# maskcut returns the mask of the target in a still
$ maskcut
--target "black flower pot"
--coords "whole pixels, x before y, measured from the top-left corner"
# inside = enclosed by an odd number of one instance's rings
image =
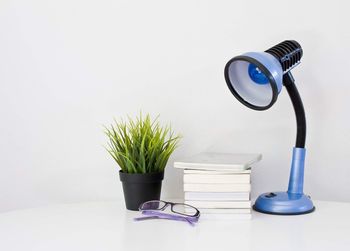
[[[124,197],[127,210],[132,210],[137,211],[140,205],[145,202],[151,200],[160,200],[162,181],[164,177],[164,172],[155,173],[137,174],[131,174],[120,171],[119,174],[123,187]]]

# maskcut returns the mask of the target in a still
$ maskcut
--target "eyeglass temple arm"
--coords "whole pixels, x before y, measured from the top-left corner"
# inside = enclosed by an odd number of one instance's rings
[[[142,214],[146,216],[136,217],[133,219],[136,221],[140,221],[150,219],[158,219],[156,218],[164,219],[175,220],[179,221],[183,221],[187,222],[191,225],[194,226],[194,222],[189,219],[186,217],[179,216],[166,214],[166,213],[157,212],[149,211],[142,211]]]

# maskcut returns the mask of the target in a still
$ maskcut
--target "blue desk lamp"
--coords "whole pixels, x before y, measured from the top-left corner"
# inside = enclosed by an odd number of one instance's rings
[[[294,79],[290,71],[299,64],[303,53],[301,46],[295,41],[291,40],[287,40],[276,45],[264,52],[249,52],[233,58],[226,64],[224,73],[226,82],[233,95],[242,103],[248,107],[255,110],[265,110],[271,107],[275,103],[283,85],[285,86],[292,102],[296,116],[297,126],[297,131],[296,144],[293,150],[293,154],[289,181],[288,192],[276,192],[264,193],[258,197],[253,208],[257,211],[264,213],[282,215],[289,215],[304,214],[312,212],[315,208],[309,196],[303,194],[305,152],[306,122],[303,104],[295,84]]]

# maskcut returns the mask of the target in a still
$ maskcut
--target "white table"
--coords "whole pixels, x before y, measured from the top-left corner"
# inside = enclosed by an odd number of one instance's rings
[[[0,251],[27,251],[31,250],[60,251],[88,251],[92,250],[101,251],[120,251],[175,250],[179,251],[186,250],[194,251],[199,250],[240,250],[278,251],[325,250],[329,251],[338,250],[350,250],[350,203],[322,202],[316,202],[316,210],[313,214],[298,216],[274,216],[261,214],[254,212],[253,220],[213,221],[201,221],[197,226],[193,227],[184,222],[161,220],[151,220],[139,222],[135,222],[131,219],[140,213],[126,211],[123,202],[109,202],[69,204],[14,211],[0,214]]]

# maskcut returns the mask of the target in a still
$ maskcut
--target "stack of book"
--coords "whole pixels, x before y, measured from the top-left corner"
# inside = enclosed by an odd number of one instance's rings
[[[183,181],[184,183],[184,195],[185,203],[194,206],[200,210],[202,219],[251,219],[251,165],[263,157],[259,154],[230,154],[208,153],[202,153],[181,161],[175,162],[173,167],[184,169]]]

